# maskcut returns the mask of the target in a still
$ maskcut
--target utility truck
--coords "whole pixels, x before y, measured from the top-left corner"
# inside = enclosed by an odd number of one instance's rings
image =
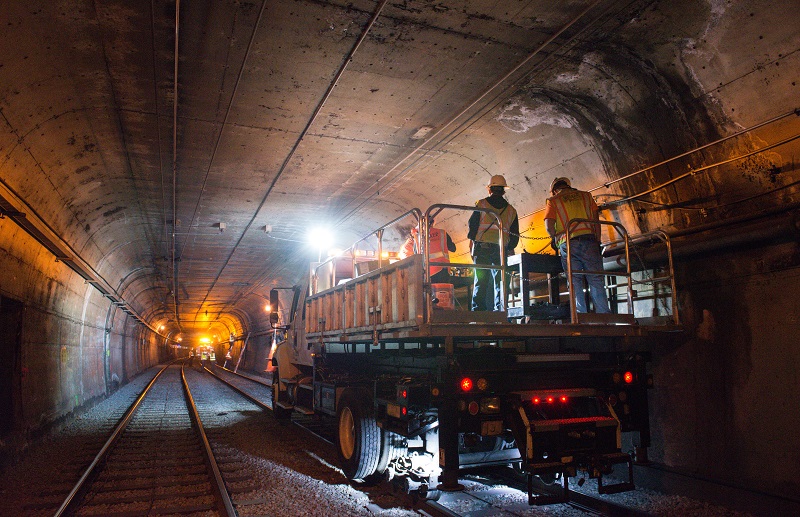
[[[480,208],[438,204],[423,213],[415,208],[364,237],[344,253],[312,267],[307,283],[282,292],[271,290],[272,324],[287,336],[274,353],[273,407],[276,418],[291,418],[294,413],[335,420],[340,465],[348,479],[365,482],[398,478],[423,497],[459,488],[460,469],[504,465],[527,475],[529,504],[559,502],[569,498],[569,476],[596,478],[601,494],[633,489],[633,461],[645,461],[650,435],[647,391],[652,382],[647,369],[650,348],[660,339],[679,330],[668,238],[662,234],[630,238],[620,223],[592,221],[612,228],[620,238],[604,245],[613,271],[592,272],[604,275],[614,314],[575,313],[575,297],[584,295],[580,289],[564,294],[559,257],[524,253],[508,258],[508,267],[431,261],[427,250],[428,216],[442,210],[471,212]],[[474,269],[495,269],[503,279],[506,308],[502,311],[458,310],[459,300],[469,297]],[[398,261],[383,259],[382,239],[385,230],[407,219],[421,226],[421,253]],[[430,285],[430,266],[451,267],[455,307],[440,309],[439,285]],[[667,256],[657,268],[630,258],[632,245],[664,247]],[[628,467],[612,484],[603,481],[616,464]],[[572,286],[589,272],[574,270],[569,263],[566,274]],[[547,483],[553,490],[547,495],[534,495],[534,484]],[[623,450],[623,433],[632,433],[630,450]],[[376,250],[361,250],[371,238],[378,244]],[[501,251],[504,247],[502,221],[498,218]]]

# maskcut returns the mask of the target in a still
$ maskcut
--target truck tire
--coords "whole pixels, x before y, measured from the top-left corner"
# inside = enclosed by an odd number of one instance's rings
[[[379,463],[381,448],[381,430],[377,425],[372,410],[371,397],[366,390],[346,389],[342,394],[337,411],[337,447],[340,464],[345,475],[349,480],[363,481],[375,473]]]

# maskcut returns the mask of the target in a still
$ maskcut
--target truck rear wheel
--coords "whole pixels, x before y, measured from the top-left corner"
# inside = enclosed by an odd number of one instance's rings
[[[363,481],[376,472],[380,458],[381,440],[381,431],[378,427],[372,412],[371,395],[365,390],[346,389],[342,394],[337,412],[337,440],[339,460],[346,477],[351,480]]]

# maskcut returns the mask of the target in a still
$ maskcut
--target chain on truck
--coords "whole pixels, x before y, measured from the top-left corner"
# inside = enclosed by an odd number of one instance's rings
[[[429,215],[445,210],[470,213],[481,208],[437,203],[424,213],[415,208],[367,235],[342,254],[312,267],[307,284],[291,288],[291,303],[282,307],[285,325],[279,325],[279,312],[271,312],[272,326],[286,331],[286,338],[274,353],[273,407],[276,418],[290,418],[293,412],[336,421],[339,462],[348,479],[368,482],[396,478],[423,496],[459,489],[459,469],[487,466],[508,465],[527,475],[529,504],[559,502],[569,498],[569,476],[596,478],[601,494],[633,489],[633,461],[645,461],[650,435],[647,390],[652,383],[647,371],[649,352],[657,341],[679,330],[669,238],[661,232],[630,238],[622,224],[596,220],[617,237],[604,245],[604,271],[578,271],[568,261],[566,277],[578,282],[587,273],[603,274],[613,314],[576,313],[575,298],[583,292],[567,292],[559,257],[524,253],[502,258],[507,267],[431,261],[427,245]],[[504,311],[470,311],[467,301],[476,268],[495,269],[502,278]],[[382,239],[386,230],[405,221],[420,225],[422,253],[397,261],[383,259]],[[430,284],[430,266],[459,268],[445,287],[454,294],[454,305],[440,303],[442,284]],[[610,484],[603,482],[616,464],[628,472]],[[553,490],[547,495],[533,495],[533,482],[549,484]],[[271,290],[272,311],[279,309],[278,289]],[[631,448],[623,452],[623,433],[631,433]],[[500,250],[504,250],[502,221],[498,218]],[[378,249],[366,252],[360,248],[374,240]],[[647,265],[642,257],[656,257],[655,265]]]

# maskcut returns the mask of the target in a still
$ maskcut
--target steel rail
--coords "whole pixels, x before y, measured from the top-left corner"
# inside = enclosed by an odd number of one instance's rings
[[[208,368],[204,367],[207,372],[221,382],[229,387],[233,390],[263,409],[272,412],[273,408],[243,390],[215,373]],[[296,414],[301,421],[296,420],[292,420],[291,423],[307,432],[315,437],[329,444],[334,445],[334,438],[329,435],[322,434],[309,426],[307,421],[302,421],[303,415]],[[222,367],[219,367],[227,372],[259,385],[268,387],[268,385],[249,377]]]
[[[610,500],[570,489],[569,494],[569,498],[566,502],[560,503],[584,512],[613,517],[647,517],[652,515],[644,511],[611,501]],[[527,489],[525,481],[519,479],[519,474],[510,474],[494,473],[488,478],[491,482],[496,481],[506,484],[510,487],[525,492]],[[555,491],[541,484],[533,487],[534,491],[540,494],[547,495],[552,495]]]
[[[88,488],[91,480],[99,473],[99,466],[104,463],[113,447],[118,443],[136,411],[162,374],[170,367],[182,359],[178,359],[164,366],[152,379],[128,409],[111,435],[74,487],[55,514],[55,517],[74,514],[78,506],[80,499]],[[210,474],[216,482],[212,484],[212,490],[217,501],[217,510],[229,517],[236,517],[236,513],[229,495],[224,485],[220,472],[206,436],[195,404],[185,378],[184,370],[185,364],[181,364],[181,374],[184,391],[190,415],[204,445],[204,458]]]
[[[230,517],[235,517],[238,515],[234,507],[230,496],[226,488],[218,465],[204,429],[203,425],[186,379],[185,372],[185,362],[181,367],[181,377],[190,415],[195,425],[203,443],[204,457],[207,466],[214,480],[212,488],[218,503],[218,510],[226,515]]]
[[[88,480],[97,474],[97,468],[106,458],[112,447],[117,443],[123,432],[129,423],[134,413],[157,380],[176,360],[163,367],[153,378],[148,384],[123,416],[119,423],[89,466],[68,495],[60,507],[54,515],[54,517],[59,517],[68,513],[73,511],[78,499],[75,497],[84,490],[88,485]]]
[[[206,366],[202,366],[203,369],[216,379],[226,385],[233,390],[246,398],[262,409],[272,411],[273,408],[261,401],[257,399],[252,395],[219,376],[213,372]],[[263,386],[267,386],[266,385],[230,370],[224,369],[228,372]]]

